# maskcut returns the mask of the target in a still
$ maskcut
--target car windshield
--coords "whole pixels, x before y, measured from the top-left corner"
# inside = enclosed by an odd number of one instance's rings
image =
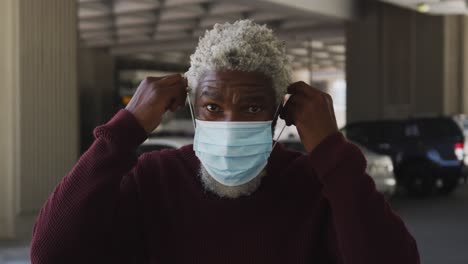
[[[383,142],[400,139],[403,137],[403,130],[401,122],[395,121],[380,121],[378,122],[360,123],[351,125],[344,130],[347,137],[352,140],[360,143]]]
[[[446,138],[450,138],[455,136],[459,136],[461,133],[460,129],[454,121],[447,119],[439,118],[441,119],[425,119],[417,120],[413,123],[417,125],[420,137],[429,139]]]

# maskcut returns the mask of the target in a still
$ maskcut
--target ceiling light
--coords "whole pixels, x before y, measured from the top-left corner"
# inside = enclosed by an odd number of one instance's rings
[[[325,59],[330,57],[328,53],[326,52],[314,52],[313,54],[316,58]]]
[[[321,60],[323,61],[319,61],[319,63],[320,65],[329,66],[333,65],[335,63],[331,60]]]
[[[328,46],[328,50],[335,53],[345,53],[346,49],[344,45],[345,44],[338,44],[336,45],[332,45]]]
[[[324,47],[324,43],[320,41],[312,41],[311,43],[311,47],[315,49],[322,49]]]
[[[308,53],[307,49],[303,48],[292,48],[294,49],[290,49],[290,53],[294,54],[295,55],[306,56]]]
[[[342,55],[338,55],[334,56],[335,61],[337,61],[342,62],[346,60],[346,56]]]
[[[426,3],[420,3],[416,5],[416,7],[417,11],[422,13],[426,13],[430,11],[430,5]]]

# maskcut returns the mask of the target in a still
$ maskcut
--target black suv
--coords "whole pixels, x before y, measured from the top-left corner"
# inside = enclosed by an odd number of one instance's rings
[[[378,153],[390,155],[393,161],[398,185],[405,187],[410,194],[417,195],[430,195],[436,190],[448,195],[457,187],[462,175],[464,148],[464,136],[461,129],[453,119],[448,117],[437,117],[435,118],[413,118],[405,120],[388,120],[357,122],[348,124],[342,131],[345,136],[351,140],[357,142]]]

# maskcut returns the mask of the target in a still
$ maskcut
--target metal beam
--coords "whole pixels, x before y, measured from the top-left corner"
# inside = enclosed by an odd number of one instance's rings
[[[185,39],[165,41],[149,41],[138,43],[122,45],[122,44],[110,48],[111,54],[120,56],[121,55],[127,55],[141,53],[156,53],[160,52],[181,51],[185,51],[194,50],[198,42],[196,39],[190,38]]]
[[[282,0],[260,0],[256,2],[261,2],[267,4],[273,3],[282,6],[287,7],[301,11],[315,14],[334,19],[345,20],[352,20],[357,17],[358,9],[358,4],[359,0],[290,0],[286,1]],[[246,0],[239,0],[244,1]]]
[[[189,9],[192,7],[198,6],[202,6],[210,5],[211,8],[216,3],[207,2],[203,2],[205,3],[188,3],[173,5],[166,6],[165,5],[164,10],[178,10]],[[159,5],[152,8],[133,10],[128,10],[119,12],[114,15],[119,16],[132,16],[150,13],[154,12],[162,7]],[[109,14],[97,14],[97,15],[82,17],[79,18],[80,21],[88,21],[97,20],[108,17],[111,15]],[[226,12],[229,13],[239,13],[237,12]],[[164,20],[167,21],[171,21],[169,20]]]
[[[182,39],[179,39],[167,41],[148,41],[122,45],[116,45],[110,49],[113,55],[126,55],[140,53],[152,53],[174,51],[193,51],[196,47],[198,40],[195,38],[186,38]],[[276,36],[280,39],[284,40],[290,48],[289,43],[293,44],[290,46],[296,46],[299,42],[310,39],[327,41],[330,40],[341,40],[344,36],[344,27],[336,24],[335,26],[307,27],[295,28],[284,30],[280,30],[276,31]]]
[[[286,41],[286,43],[289,41],[293,42],[296,41],[315,40],[326,41],[339,40],[343,40],[345,33],[344,26],[340,25],[332,25],[328,26],[324,26],[304,27],[291,28],[286,30],[280,30],[275,33],[277,37]]]
[[[203,32],[207,27],[201,27],[200,25],[203,19],[197,18],[185,18],[187,19],[168,20],[160,21],[161,24],[188,24],[199,25]],[[151,19],[151,21],[139,23],[121,24],[118,25],[118,29],[130,29],[134,28],[137,29],[142,27],[149,26],[153,25],[155,21]],[[98,28],[92,29],[80,29],[80,34],[95,32],[105,32],[110,30],[111,26],[109,25],[104,25]],[[272,16],[267,19],[263,20],[262,23],[268,23],[272,21],[275,21],[284,19],[284,16],[278,15],[278,17]],[[217,18],[222,19],[226,16],[215,15],[217,16],[209,15],[209,8],[206,14],[210,19],[215,19]],[[225,14],[238,14],[240,20],[241,16],[242,18],[242,14],[236,13],[227,13]],[[251,13],[250,15],[255,15],[255,13]]]

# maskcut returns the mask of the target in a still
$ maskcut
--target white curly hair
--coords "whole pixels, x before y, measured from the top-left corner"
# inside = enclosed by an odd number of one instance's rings
[[[266,26],[257,24],[250,20],[239,20],[233,23],[215,24],[213,30],[207,30],[202,38],[200,38],[198,45],[194,53],[190,57],[190,69],[184,74],[188,81],[188,85],[191,90],[191,96],[193,97],[199,81],[205,71],[216,70],[238,70],[248,72],[259,72],[270,78],[276,94],[277,103],[281,102],[291,79],[291,72],[290,61],[286,55],[284,43],[280,41],[273,35],[273,31]]]

